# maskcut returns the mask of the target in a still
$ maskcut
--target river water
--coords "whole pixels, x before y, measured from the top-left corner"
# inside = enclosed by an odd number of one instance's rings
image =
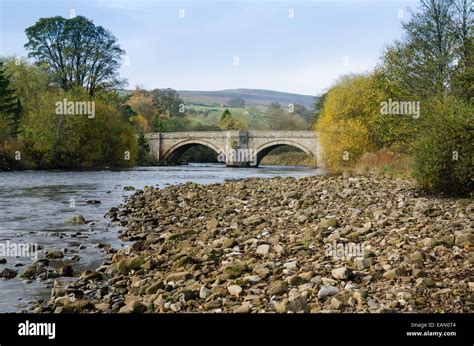
[[[319,170],[310,168],[270,166],[257,168],[228,168],[218,164],[191,164],[186,166],[137,168],[118,171],[40,171],[0,172],[0,245],[37,244],[42,250],[20,257],[0,255],[0,261],[3,257],[7,262],[0,265],[0,272],[7,268],[16,270],[20,273],[35,260],[34,254],[44,258],[44,251],[55,249],[66,250],[64,260],[73,266],[75,274],[79,274],[83,270],[99,266],[103,261],[104,253],[97,245],[107,243],[116,248],[126,246],[118,238],[118,227],[113,225],[103,216],[110,208],[123,202],[125,197],[135,192],[123,190],[125,186],[132,186],[138,190],[146,186],[164,187],[168,184],[178,184],[190,181],[203,184],[220,182],[226,179],[235,179],[253,177],[268,178],[278,176],[300,177],[321,174]],[[18,277],[7,280],[0,279],[0,312],[17,312],[23,310],[28,301],[40,298],[49,299],[51,280],[28,282]],[[71,225],[64,222],[67,218],[79,214],[83,215],[87,222],[83,225]],[[99,200],[101,204],[87,204],[87,200]],[[79,256],[79,260],[69,261],[74,256]]]

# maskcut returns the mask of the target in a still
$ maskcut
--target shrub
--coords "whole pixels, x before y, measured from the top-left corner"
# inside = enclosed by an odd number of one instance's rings
[[[371,119],[379,112],[380,102],[383,98],[374,87],[373,78],[369,75],[349,75],[343,77],[328,91],[323,108],[320,113],[316,127],[322,146],[324,162],[331,173],[339,173],[347,169],[351,169],[363,153],[371,150],[373,146],[369,140],[371,136],[369,124]]]
[[[451,195],[467,195],[473,192],[474,182],[474,164],[473,160],[474,146],[473,106],[450,97],[439,100],[435,100],[430,103],[428,114],[419,137],[413,145],[413,157],[414,161],[413,174],[420,186],[430,192],[440,192]]]
[[[330,119],[321,119],[319,133],[320,139],[323,149],[323,153],[326,166],[329,171],[333,173],[340,173],[345,170],[352,168],[362,154],[370,147],[368,139],[368,131],[360,121],[356,119],[333,121]]]
[[[25,158],[24,154],[24,150],[21,144],[14,140],[8,140],[3,143],[3,145],[0,145],[0,170],[15,170],[28,169],[35,168],[29,160]]]
[[[355,165],[354,171],[359,174],[380,174],[393,177],[406,177],[411,175],[411,159],[408,155],[404,154],[397,148],[384,148],[374,152],[368,153],[364,153]]]

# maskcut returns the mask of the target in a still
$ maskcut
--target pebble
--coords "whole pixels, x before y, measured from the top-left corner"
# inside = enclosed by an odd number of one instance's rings
[[[333,286],[323,286],[319,289],[318,294],[318,299],[324,299],[330,296],[332,296],[339,293],[339,289]]]
[[[41,279],[50,282],[55,294],[46,302],[32,302],[30,312],[76,312],[68,305],[60,305],[55,299],[75,291],[81,300],[82,312],[220,312],[224,313],[291,312],[377,312],[436,312],[469,313],[472,309],[469,298],[474,290],[473,283],[469,281],[472,264],[472,204],[455,199],[421,195],[411,180],[371,176],[344,177],[340,176],[315,176],[299,179],[279,177],[264,180],[253,178],[206,185],[188,183],[157,188],[147,187],[134,193],[118,208],[112,208],[107,215],[122,225],[120,239],[131,244],[127,249],[103,247],[107,254],[103,266],[81,274],[72,280],[54,280],[70,262],[59,255],[25,268],[20,278],[28,280]],[[347,245],[349,241],[363,248],[363,255],[342,252],[342,256],[325,256],[325,245]],[[431,205],[428,214],[422,212]]]
[[[279,295],[280,295],[287,292],[288,288],[288,286],[287,282],[279,280],[270,284],[266,292],[268,296]]]
[[[242,287],[241,287],[238,285],[232,285],[228,287],[228,290],[231,295],[239,296],[242,291]]]
[[[259,245],[256,250],[256,254],[264,256],[268,254],[270,249],[270,245],[266,244],[261,244],[263,245]]]
[[[344,267],[340,267],[342,268],[337,268],[332,270],[331,273],[334,279],[343,280],[347,280],[351,276],[351,272],[348,268]]]

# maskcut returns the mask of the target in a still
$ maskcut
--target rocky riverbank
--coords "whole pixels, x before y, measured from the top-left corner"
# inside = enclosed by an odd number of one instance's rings
[[[95,271],[86,271],[73,283],[55,283],[50,301],[33,303],[31,310],[37,312],[241,312],[471,312],[473,308],[473,283],[474,206],[471,200],[444,199],[425,196],[416,190],[411,181],[374,177],[320,177],[298,179],[286,178],[231,180],[221,184],[201,185],[192,183],[170,186],[163,189],[147,188],[138,191],[119,208],[112,208],[107,216],[125,226],[120,238],[131,243],[128,249],[110,250],[105,263]]]

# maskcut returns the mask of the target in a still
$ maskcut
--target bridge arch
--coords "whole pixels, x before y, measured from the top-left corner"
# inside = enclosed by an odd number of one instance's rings
[[[299,143],[291,140],[276,140],[265,143],[256,149],[257,155],[257,166],[259,165],[263,158],[267,155],[273,150],[277,148],[285,145],[297,148],[312,157],[316,157],[316,153],[310,149]]]
[[[177,143],[171,147],[164,153],[163,158],[166,163],[176,163],[181,156],[186,151],[190,148],[197,145],[202,145],[211,149],[216,152],[216,156],[223,151],[215,145],[207,141],[200,139],[187,139],[189,140],[184,140]]]
[[[201,145],[206,147],[218,154],[227,152],[228,148],[233,148],[245,150],[249,150],[252,159],[248,161],[237,161],[230,159],[226,156],[218,158],[218,161],[225,160],[225,165],[231,167],[256,167],[266,155],[272,150],[278,147],[286,145],[296,148],[313,157],[316,158],[318,166],[324,167],[323,155],[318,136],[314,131],[192,131],[190,132],[178,132],[152,133],[146,134],[146,138],[150,147],[151,155],[155,158],[157,163],[171,163],[176,162],[185,151],[189,148],[196,145]],[[257,156],[258,161],[252,157]]]

